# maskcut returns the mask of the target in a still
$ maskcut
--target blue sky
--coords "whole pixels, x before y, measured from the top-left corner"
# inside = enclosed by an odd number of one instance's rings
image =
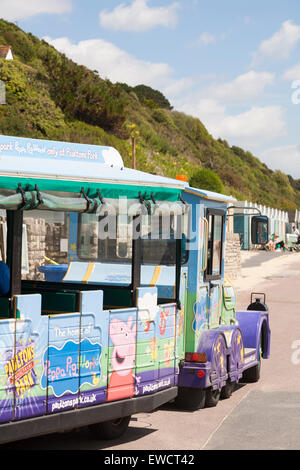
[[[175,109],[200,118],[211,134],[216,138],[220,137],[227,140],[230,145],[237,145],[249,150],[273,169],[279,169],[300,179],[300,153],[299,130],[300,100],[300,0],[226,0],[88,0],[84,2],[77,0],[0,0],[0,13],[3,18],[17,23],[22,29],[46,40],[75,61],[100,72],[100,76],[132,85],[143,83],[161,91],[166,95]]]

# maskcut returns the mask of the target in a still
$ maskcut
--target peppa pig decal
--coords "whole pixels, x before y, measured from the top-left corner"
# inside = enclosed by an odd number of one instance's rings
[[[150,330],[152,325],[155,323],[159,310],[157,303],[157,287],[144,287],[137,289],[137,296],[138,318],[142,323],[144,327],[144,332],[148,333]]]
[[[133,371],[135,363],[136,345],[136,324],[134,321],[132,316],[129,316],[127,323],[119,319],[115,318],[111,321],[109,329],[109,335],[114,347],[113,348],[111,360],[112,371],[109,382],[107,392],[107,401],[117,400],[133,396],[134,394],[134,376]]]

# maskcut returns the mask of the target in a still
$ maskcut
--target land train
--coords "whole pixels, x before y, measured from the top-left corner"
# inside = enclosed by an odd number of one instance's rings
[[[0,444],[86,426],[103,438],[118,437],[127,430],[132,414],[153,411],[169,401],[179,408],[193,410],[217,405],[219,398],[229,398],[236,383],[259,380],[262,359],[270,356],[270,331],[268,310],[264,302],[254,302],[243,311],[237,311],[234,288],[224,272],[224,254],[229,207],[235,204],[232,197],[191,187],[183,178],[173,179],[126,168],[120,155],[114,148],[99,146],[0,136],[0,249]],[[255,235],[265,232],[267,221],[258,217],[252,231]]]

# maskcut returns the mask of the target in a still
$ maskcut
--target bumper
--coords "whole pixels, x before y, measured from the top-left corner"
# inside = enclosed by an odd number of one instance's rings
[[[177,387],[173,387],[145,396],[127,399],[64,412],[3,424],[0,425],[0,444],[6,443],[58,432],[67,431],[92,424],[116,419],[142,412],[149,412],[154,410],[163,404],[168,402],[176,398],[178,391]]]

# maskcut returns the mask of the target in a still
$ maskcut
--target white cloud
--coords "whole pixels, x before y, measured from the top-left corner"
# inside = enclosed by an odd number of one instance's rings
[[[161,91],[167,96],[171,98],[177,96],[182,92],[188,89],[193,86],[196,82],[196,80],[192,78],[173,79],[169,78],[167,83],[164,84]]]
[[[286,146],[281,146],[268,149],[261,153],[259,157],[261,161],[262,161],[268,165],[268,167],[274,170],[279,169],[292,176],[297,179],[300,178],[300,147],[297,145],[290,145]]]
[[[100,12],[100,23],[102,27],[115,30],[130,31],[145,31],[157,26],[174,27],[177,22],[177,16],[176,11],[179,5],[177,2],[165,7],[154,7],[152,8],[147,5],[148,0],[134,0],[132,4],[128,6],[122,3],[116,7],[110,12],[104,10]]]
[[[210,133],[216,138],[220,137],[226,139],[233,144],[255,148],[267,141],[271,141],[280,136],[286,135],[286,124],[283,111],[280,106],[252,107],[247,111],[233,115],[228,114],[226,107],[216,100],[193,95],[183,100],[175,102],[176,109],[199,118],[207,128]]]
[[[62,14],[70,12],[72,9],[72,0],[32,0],[28,1],[20,0],[0,0],[0,14],[2,18],[9,21],[24,20],[37,15],[42,14]]]
[[[216,42],[216,37],[210,33],[204,32],[198,37],[197,42],[199,44],[206,45],[211,44]]]
[[[209,45],[217,43],[217,42],[226,40],[231,33],[231,31],[228,31],[223,33],[219,35],[215,35],[211,33],[205,31],[196,37],[196,39],[189,43],[187,46],[193,48],[201,46],[209,46]]]
[[[180,100],[177,100],[175,108],[185,113],[199,118],[203,123],[203,124],[209,128],[217,121],[217,122],[221,121],[224,117],[225,113],[225,107],[218,103],[216,100],[212,99],[199,97],[193,95]]]
[[[237,115],[225,116],[220,122],[215,124],[212,130],[215,135],[222,136],[228,139],[234,140],[255,147],[265,142],[286,134],[286,125],[283,114],[282,108],[278,106],[255,107],[255,106],[247,111]]]
[[[295,24],[290,20],[286,20],[281,26],[280,30],[275,33],[272,37],[262,42],[259,47],[257,51],[253,53],[253,65],[257,65],[265,60],[278,60],[285,59],[289,58],[290,54],[297,44],[300,39],[300,25]]]
[[[251,17],[249,16],[245,16],[243,19],[244,24],[249,25],[255,24],[255,20]]]
[[[252,106],[245,111],[235,114],[230,114],[227,108],[230,104],[241,102],[252,102],[262,94],[266,86],[274,83],[275,75],[271,73],[250,71],[250,72],[240,75],[230,82],[224,83],[217,83],[207,88],[204,88],[197,93],[191,94],[180,99],[174,99],[173,103],[175,108],[186,113],[199,118],[215,138],[221,137],[226,139],[237,145],[248,146],[252,148],[258,146],[262,143],[286,134],[286,125],[283,110],[280,106]]]
[[[158,83],[171,75],[172,70],[168,64],[164,63],[153,63],[138,59],[109,42],[99,39],[81,41],[77,44],[72,44],[68,38],[64,38],[52,39],[46,36],[45,40],[59,51],[64,53],[70,58],[79,64],[84,65],[93,70],[98,70],[101,77],[108,78],[113,82],[119,81],[124,82],[132,86],[143,83],[149,85]]]
[[[97,70],[102,78],[107,78],[114,82],[124,82],[131,86],[135,86],[139,84],[144,84],[168,93],[175,95],[191,85],[191,80],[187,78],[177,79],[173,78],[173,69],[166,63],[155,63],[138,59],[130,54],[111,43],[101,39],[85,40],[73,45],[68,38],[51,39],[50,37],[44,37],[43,39],[77,63],[84,65],[92,70]]]
[[[240,75],[230,82],[215,85],[206,90],[205,95],[223,101],[232,101],[230,102],[253,100],[262,94],[266,86],[274,83],[275,74],[265,72],[260,72],[250,71],[247,73]]]
[[[284,75],[283,73],[283,78],[286,80],[290,80],[292,81],[300,79],[300,63],[299,63],[285,71]]]

